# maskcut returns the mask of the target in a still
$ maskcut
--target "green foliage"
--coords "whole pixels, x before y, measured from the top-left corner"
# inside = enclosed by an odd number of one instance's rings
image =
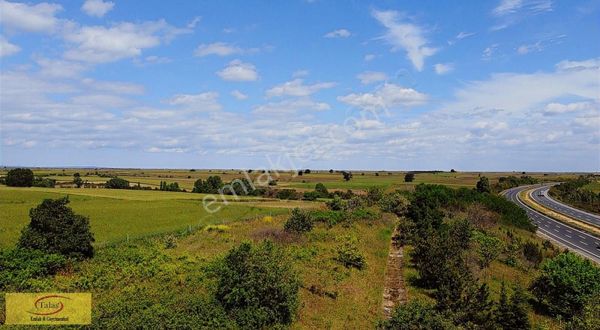
[[[28,290],[31,286],[32,280],[54,274],[66,265],[66,259],[62,255],[47,253],[44,251],[25,249],[12,249],[8,250],[0,250],[0,291],[17,290]]]
[[[407,198],[403,194],[397,192],[385,194],[379,201],[378,204],[380,208],[383,212],[388,212],[393,213],[399,216],[403,216],[406,213],[409,202]]]
[[[74,213],[71,208],[67,206],[70,200],[66,197],[58,200],[46,199],[39,205],[30,210],[30,223],[23,230],[18,245],[20,247],[40,250],[49,253],[58,253],[69,257],[82,258],[91,258],[94,253],[92,243],[94,239],[90,230],[88,218]]]
[[[30,169],[24,168],[16,168],[8,171],[5,181],[7,186],[20,187],[29,187],[33,186],[34,176],[33,172]]]
[[[315,187],[315,192],[319,193],[318,194],[318,197],[323,198],[329,198],[330,196],[330,195],[325,185],[321,183],[317,183]]]
[[[376,187],[369,187],[367,190],[367,194],[366,198],[367,202],[369,205],[373,205],[380,201],[383,197],[384,193],[383,189],[380,187],[374,186]]]
[[[494,185],[494,191],[498,192],[515,187],[523,185],[530,185],[539,183],[539,180],[529,176],[522,176],[518,178],[514,176],[509,176],[507,177],[500,177],[497,184]]]
[[[364,256],[362,255],[357,246],[358,240],[355,236],[344,236],[341,243],[337,246],[336,251],[337,256],[336,256],[335,260],[339,262],[347,268],[355,268],[362,271],[366,266],[366,261]]]
[[[276,192],[275,197],[279,199],[292,200],[297,200],[299,197],[298,193],[293,189],[281,189]]]
[[[511,330],[514,329],[530,329],[531,327],[527,314],[527,298],[523,290],[519,287],[515,287],[512,295],[509,300],[504,281],[502,283],[499,302],[498,302],[495,314],[495,322],[503,329]]]
[[[600,329],[600,304],[598,303],[600,300],[600,294],[597,294],[590,297],[586,302],[583,309],[579,314],[575,315],[573,319],[567,324],[566,329],[569,330],[596,330]]]
[[[73,178],[74,176],[73,183],[77,186],[75,187],[80,188],[84,183],[83,179],[82,179],[80,174],[78,173],[74,173]]]
[[[393,330],[442,330],[459,329],[451,323],[451,321],[441,314],[431,305],[425,302],[418,300],[412,300],[405,304],[400,304],[394,311],[391,318],[383,322],[379,326],[380,329]]]
[[[309,201],[313,201],[318,200],[316,199],[320,197],[320,195],[318,192],[314,191],[308,191],[303,193],[303,198],[301,199]]]
[[[179,184],[177,182],[169,183],[165,182],[167,181],[161,181],[159,190],[164,191],[175,191],[177,192],[182,190],[179,188]]]
[[[344,181],[348,181],[351,180],[353,176],[351,172],[344,171],[340,172],[342,173]]]
[[[298,208],[294,208],[291,213],[291,215],[288,219],[284,225],[284,230],[288,232],[298,233],[302,233],[311,231],[313,226],[313,221],[310,213],[306,211],[302,210]]]
[[[108,189],[128,189],[130,188],[129,183],[130,182],[126,180],[121,178],[112,178],[105,183],[104,187]]]
[[[482,176],[476,184],[476,190],[481,193],[489,193],[491,192],[491,188],[490,183],[488,178],[484,176]]]
[[[415,175],[416,174],[408,172],[410,173],[406,173],[404,177],[404,182],[413,182],[415,177]]]
[[[479,231],[475,231],[473,237],[474,241],[477,243],[478,249],[477,248],[478,256],[478,263],[481,270],[489,266],[491,262],[495,260],[503,250],[503,241],[496,237],[491,236]]]
[[[592,296],[600,293],[600,268],[596,266],[590,261],[570,252],[565,252],[551,259],[546,260],[541,267],[541,273],[535,280],[531,286],[531,290],[538,302],[546,306],[551,313],[557,315],[561,315],[570,318],[582,311],[587,300]]]
[[[201,193],[218,194],[224,185],[221,178],[218,176],[209,176],[205,181],[201,179],[196,180],[192,192],[197,193]]]
[[[343,200],[343,199],[336,195],[332,200],[327,202],[326,205],[327,203],[328,208],[334,211],[340,211],[345,209],[346,207],[346,201]]]
[[[215,268],[217,279],[215,298],[242,328],[249,328],[258,329],[278,325],[287,325],[291,323],[299,306],[298,293],[300,284],[297,275],[293,270],[291,264],[282,251],[269,241],[264,241],[258,245],[243,243],[239,246],[230,250],[223,260]]]
[[[54,188],[56,184],[56,180],[53,179],[40,177],[36,176],[34,179],[33,184],[34,187],[41,187],[50,188]]]
[[[523,254],[527,261],[531,262],[532,264],[536,266],[540,264],[542,262],[543,258],[542,250],[540,248],[536,243],[529,241],[527,241],[523,246]]]
[[[328,227],[332,227],[339,223],[346,221],[348,217],[346,213],[342,211],[326,210],[315,210],[310,213],[312,218],[314,222],[320,222],[324,223],[328,225]]]

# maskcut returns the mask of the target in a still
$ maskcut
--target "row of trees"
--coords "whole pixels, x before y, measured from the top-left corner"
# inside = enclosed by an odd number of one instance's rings
[[[580,176],[579,178],[572,180],[568,180],[558,185],[554,186],[550,189],[550,195],[567,203],[591,212],[600,213],[600,194],[584,188],[584,186],[591,184],[593,181],[591,176]]]

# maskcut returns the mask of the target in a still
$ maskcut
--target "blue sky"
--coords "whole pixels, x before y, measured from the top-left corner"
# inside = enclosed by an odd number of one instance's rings
[[[0,0],[0,164],[12,166],[86,166],[175,168],[316,168],[397,170],[428,169],[547,171],[600,171],[600,1],[503,0],[458,2],[454,1],[176,1],[109,1],[21,2]]]

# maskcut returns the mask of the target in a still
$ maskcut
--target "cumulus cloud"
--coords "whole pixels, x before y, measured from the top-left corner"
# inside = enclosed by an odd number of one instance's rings
[[[242,49],[236,46],[227,43],[221,42],[217,42],[209,44],[202,44],[198,46],[194,52],[194,55],[199,57],[210,56],[208,55],[226,56],[242,53]]]
[[[445,63],[438,63],[434,65],[434,69],[437,74],[440,75],[446,74],[450,72],[454,69],[453,65],[449,63],[443,64]]]
[[[99,26],[84,26],[72,29],[65,33],[64,39],[72,46],[66,51],[64,55],[66,59],[92,63],[103,63],[117,61],[122,59],[136,57],[141,55],[143,50],[155,47],[163,43],[169,42],[173,38],[178,35],[190,31],[183,29],[179,29],[170,25],[163,20],[140,23],[139,24],[126,22],[115,24],[109,27]]]
[[[311,95],[321,90],[331,88],[335,86],[335,83],[331,82],[316,83],[311,85],[306,85],[302,79],[295,79],[273,87],[266,92],[267,97],[288,96],[294,96],[298,97],[307,96]]]
[[[81,10],[90,16],[99,17],[103,17],[107,13],[112,10],[114,6],[114,2],[109,1],[97,0],[86,0],[82,6]]]
[[[249,63],[245,63],[240,60],[233,60],[222,70],[216,73],[222,79],[228,81],[254,81],[258,80],[258,73],[255,66]]]
[[[342,102],[358,108],[369,110],[396,108],[403,106],[407,107],[421,105],[427,101],[427,96],[411,88],[406,88],[398,85],[387,83],[371,93],[354,93],[338,97],[337,99]]]
[[[388,79],[387,75],[384,72],[366,71],[357,75],[357,77],[361,82],[363,84],[369,84],[381,81],[384,81]]]
[[[238,100],[244,100],[248,98],[248,95],[247,95],[243,93],[238,90],[234,90],[230,92],[231,95]]]
[[[222,106],[219,104],[218,100],[219,94],[215,92],[204,92],[206,93],[194,94],[178,94],[171,98],[166,101],[167,104],[172,105],[179,106],[197,111],[216,111],[221,110]]]
[[[8,56],[13,55],[19,52],[21,49],[20,47],[16,45],[11,43],[6,39],[2,36],[0,34],[0,57]]]
[[[327,33],[327,34],[324,35],[325,38],[347,38],[351,36],[351,32],[346,29],[338,29]]]
[[[375,19],[388,29],[382,38],[392,45],[392,51],[396,51],[401,49],[405,51],[409,60],[418,71],[422,70],[426,58],[436,53],[438,49],[428,46],[429,42],[425,37],[423,29],[421,27],[403,20],[403,15],[395,11],[379,11],[375,10],[371,13]]]
[[[54,16],[62,10],[62,6],[56,4],[52,4],[44,2],[33,5],[11,2],[0,0],[0,24],[5,28],[11,30],[16,30],[30,32],[36,32],[47,33],[54,32],[57,27],[59,20]]]

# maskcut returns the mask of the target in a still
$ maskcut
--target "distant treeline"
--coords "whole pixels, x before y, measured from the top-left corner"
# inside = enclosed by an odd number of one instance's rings
[[[506,177],[500,177],[497,183],[493,185],[494,191],[498,192],[519,186],[526,185],[530,185],[539,183],[539,180],[530,176],[523,176],[519,177],[511,176]]]
[[[592,183],[591,176],[581,176],[578,178],[569,180],[558,185],[554,186],[550,189],[550,195],[564,202],[574,206],[591,212],[600,213],[600,193],[596,193],[587,189],[582,188],[591,183]]]

